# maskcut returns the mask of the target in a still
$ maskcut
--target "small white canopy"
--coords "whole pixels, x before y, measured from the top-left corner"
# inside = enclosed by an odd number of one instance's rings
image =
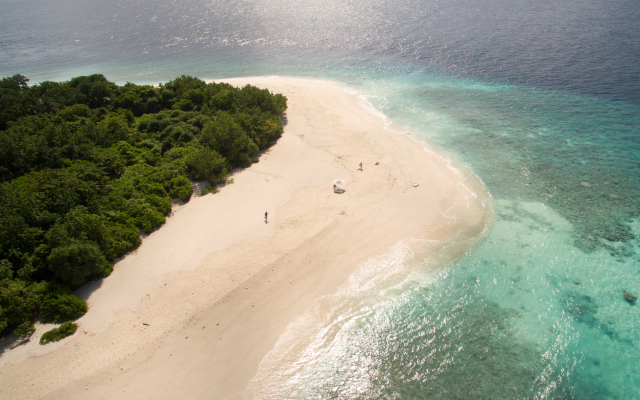
[[[345,191],[345,181],[341,179],[337,179],[333,181],[333,189],[335,193],[344,193]]]

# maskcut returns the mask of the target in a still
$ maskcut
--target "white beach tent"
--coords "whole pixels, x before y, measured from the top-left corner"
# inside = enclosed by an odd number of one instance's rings
[[[345,181],[341,179],[335,179],[333,183],[333,187],[334,193],[344,193],[345,191]]]

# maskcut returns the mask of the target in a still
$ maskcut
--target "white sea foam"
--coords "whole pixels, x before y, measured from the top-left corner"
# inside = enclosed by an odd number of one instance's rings
[[[404,300],[400,299],[409,288],[429,285],[435,277],[435,273],[459,254],[461,248],[469,248],[476,237],[465,242],[456,240],[449,241],[406,239],[400,241],[386,254],[372,258],[358,267],[336,293],[319,298],[289,325],[272,350],[262,360],[258,373],[250,383],[245,393],[245,399],[309,398],[310,392],[299,391],[314,379],[313,368],[323,369],[332,360],[337,361],[344,355],[343,350],[349,346],[355,331],[372,322],[370,318],[386,309],[390,311]],[[352,395],[373,389],[364,367],[362,372],[350,366],[349,375],[358,382],[351,382]],[[375,324],[386,324],[384,320],[376,320]],[[320,384],[315,380],[311,386]]]

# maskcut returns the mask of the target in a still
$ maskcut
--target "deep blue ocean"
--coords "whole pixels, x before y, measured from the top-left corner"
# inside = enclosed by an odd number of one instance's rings
[[[133,3],[121,0],[0,0],[0,77],[20,73],[35,81],[68,79],[83,74],[101,73],[114,82],[159,83],[186,74],[206,79],[258,75],[278,75],[329,79],[351,85],[388,118],[459,160],[478,175],[494,198],[495,218],[484,239],[464,257],[434,272],[438,250],[416,253],[402,243],[385,257],[360,267],[349,292],[323,299],[311,314],[318,318],[297,322],[263,366],[246,397],[310,399],[640,399],[640,305],[625,301],[623,290],[640,297],[640,4],[637,0],[404,0],[371,2],[362,0],[143,0]]]

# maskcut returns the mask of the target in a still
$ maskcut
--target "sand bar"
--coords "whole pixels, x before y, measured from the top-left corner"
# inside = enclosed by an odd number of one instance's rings
[[[0,399],[223,399],[240,398],[263,357],[271,350],[282,332],[311,300],[335,291],[359,264],[386,252],[402,238],[457,240],[478,237],[491,217],[491,201],[480,182],[468,171],[433,152],[408,134],[386,130],[386,121],[373,113],[361,98],[338,84],[289,78],[244,78],[226,81],[239,86],[249,83],[288,96],[287,123],[283,137],[261,157],[260,162],[233,175],[235,182],[214,195],[195,198],[175,211],[163,227],[144,239],[140,248],[117,263],[111,277],[84,287],[81,292],[90,306],[88,313],[78,321],[78,333],[58,343],[41,347],[35,342],[44,329],[39,329],[31,343],[6,352],[0,358]],[[332,183],[337,177],[346,181],[346,193],[333,194]],[[269,223],[264,222],[264,211],[269,211]]]

